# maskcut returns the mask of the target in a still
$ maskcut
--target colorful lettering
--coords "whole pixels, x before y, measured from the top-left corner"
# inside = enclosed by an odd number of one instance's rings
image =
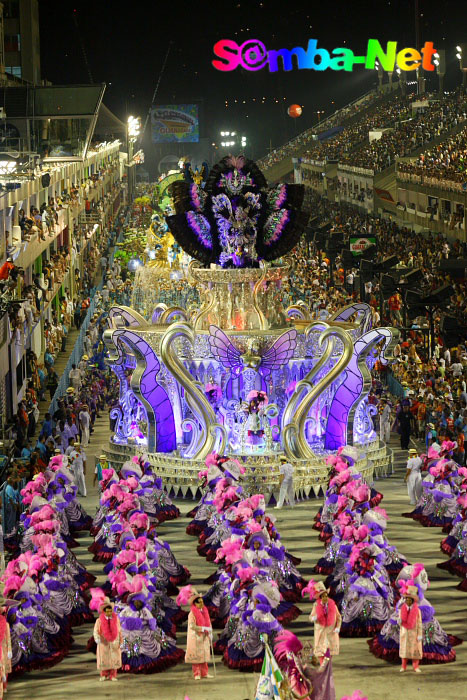
[[[431,60],[434,54],[437,53],[437,49],[434,48],[433,42],[425,42],[424,47],[420,50],[423,55],[422,69],[429,71],[434,71],[435,67],[431,62]]]
[[[388,40],[385,50],[377,39],[368,39],[366,56],[356,55],[351,49],[342,47],[336,48],[331,52],[324,48],[318,48],[316,39],[310,39],[306,50],[300,46],[290,49],[267,50],[265,45],[257,39],[248,40],[239,46],[237,42],[227,39],[222,39],[213,46],[214,54],[221,60],[213,60],[212,65],[219,71],[232,71],[240,66],[249,71],[257,71],[268,65],[269,72],[277,72],[281,68],[288,72],[294,68],[321,71],[328,69],[351,72],[355,64],[363,64],[366,69],[373,70],[378,64],[384,72],[393,72],[396,66],[405,71],[413,71],[421,65],[424,70],[432,71],[436,68],[431,61],[436,51],[433,42],[426,42],[420,52],[413,48],[405,48],[397,52],[397,42]]]
[[[336,57],[331,59],[330,64],[330,68],[333,70],[339,70],[352,71],[355,62],[364,62],[365,58],[363,57],[355,57],[352,50],[344,47],[345,48],[337,48],[332,51],[332,54]],[[355,61],[360,58],[364,59],[362,61]],[[341,53],[341,56],[337,55]]]
[[[276,72],[279,70],[278,59],[281,58],[284,71],[290,71],[293,67],[293,56],[296,56],[299,69],[311,68],[307,53],[302,47],[297,47],[291,50],[284,49],[268,51],[269,72]]]
[[[387,42],[386,52],[385,54],[379,41],[375,39],[368,39],[367,50],[365,65],[365,68],[370,69],[375,69],[376,60],[378,60],[384,71],[393,71],[395,66],[397,42],[391,41]]]
[[[397,64],[402,70],[407,71],[415,70],[419,67],[421,58],[421,54],[415,49],[408,48],[402,50],[398,52],[397,57]],[[410,61],[414,61],[414,63],[409,63]]]
[[[213,48],[215,55],[224,60],[223,61],[213,60],[212,64],[217,70],[224,71],[231,71],[236,69],[240,63],[239,48],[238,44],[234,41],[226,39],[216,42]]]

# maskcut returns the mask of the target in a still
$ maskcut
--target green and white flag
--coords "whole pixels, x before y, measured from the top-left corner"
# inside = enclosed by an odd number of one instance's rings
[[[275,698],[280,698],[279,688],[283,678],[281,671],[268,645],[266,643],[265,652],[261,673],[257,687],[255,700],[272,700]]]

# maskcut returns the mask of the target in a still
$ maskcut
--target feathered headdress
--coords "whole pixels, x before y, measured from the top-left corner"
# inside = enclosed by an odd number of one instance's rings
[[[219,460],[219,456],[218,454],[213,452],[213,453],[208,454],[205,460],[205,464],[208,468],[211,466],[217,466],[218,460]]]
[[[146,513],[133,513],[130,517],[129,523],[140,530],[147,530],[149,526],[149,519]]]
[[[253,400],[256,400],[264,405],[267,405],[269,400],[268,395],[263,391],[256,390],[252,390],[247,394],[246,398],[247,402],[249,402]]]
[[[309,583],[302,589],[301,593],[302,597],[309,595],[310,600],[312,600],[316,597],[317,591],[317,583],[314,579],[310,579]]]
[[[101,606],[105,603],[108,599],[104,592],[101,588],[91,588],[90,590],[91,596],[91,600],[89,604],[90,609],[96,611],[100,611]]]
[[[288,630],[283,629],[276,635],[274,643],[274,655],[280,665],[287,660],[288,656],[291,654],[298,656],[304,647],[296,635]]]
[[[217,562],[224,558],[225,558],[226,564],[232,564],[242,559],[243,555],[243,551],[241,541],[233,538],[230,538],[223,541],[222,545],[218,548],[215,560]]]
[[[176,599],[176,602],[178,606],[191,605],[193,600],[201,596],[196,589],[191,585],[187,585],[182,588],[179,593]]]
[[[278,184],[269,189],[265,178],[256,163],[242,156],[227,156],[213,166],[203,188],[183,181],[173,182],[173,196],[176,214],[165,219],[175,239],[185,251],[205,264],[217,262],[226,267],[257,267],[259,258],[270,261],[282,256],[291,250],[299,240],[309,215],[301,211],[305,187],[294,184]],[[242,243],[246,236],[255,243],[247,250],[243,250]],[[238,241],[238,245],[232,245],[232,241]]]
[[[239,566],[236,570],[236,575],[240,580],[243,583],[254,580],[258,576],[259,572],[259,568],[255,567],[248,567],[250,566],[243,567]]]

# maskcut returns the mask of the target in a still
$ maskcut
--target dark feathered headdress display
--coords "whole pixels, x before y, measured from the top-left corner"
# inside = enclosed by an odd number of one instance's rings
[[[297,243],[307,222],[308,214],[301,211],[304,193],[303,185],[281,184],[268,188],[266,180],[256,163],[241,156],[227,156],[211,169],[204,188],[192,183],[181,181],[173,183],[172,190],[176,214],[167,218],[168,225],[174,237],[185,251],[205,264],[216,263],[224,267],[257,267],[260,260],[271,261],[288,253]]]

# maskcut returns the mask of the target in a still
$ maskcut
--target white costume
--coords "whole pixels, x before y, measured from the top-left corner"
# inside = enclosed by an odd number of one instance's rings
[[[421,458],[417,456],[408,459],[407,468],[410,472],[407,481],[408,494],[412,505],[417,504],[423,492],[421,473],[421,468],[423,463]]]
[[[84,452],[74,449],[68,456],[71,470],[72,470],[75,483],[78,488],[78,494],[85,497],[87,496],[84,469],[84,463],[86,460],[86,456]]]
[[[285,462],[280,465],[279,469],[280,473],[284,475],[280,488],[279,499],[276,507],[280,508],[284,505],[284,500],[287,499],[289,505],[294,507],[294,493],[293,476],[294,470],[292,464]]]
[[[384,407],[380,416],[380,440],[388,444],[390,438],[391,421],[390,423],[391,416],[391,408],[387,403]]]
[[[83,447],[87,447],[89,442],[89,438],[90,432],[89,433],[90,423],[90,416],[87,410],[82,410],[79,414],[79,421],[81,429],[82,437],[82,443]]]

